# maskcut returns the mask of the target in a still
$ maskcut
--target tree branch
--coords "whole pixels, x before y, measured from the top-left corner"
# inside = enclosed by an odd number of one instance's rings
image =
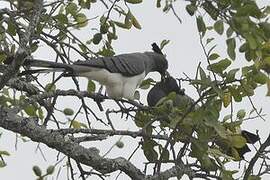
[[[57,132],[63,135],[79,133],[91,134],[104,135],[111,136],[118,135],[122,135],[129,136],[134,138],[139,137],[147,137],[157,139],[164,140],[168,140],[168,136],[164,135],[148,135],[146,134],[142,131],[136,131],[118,130],[112,130],[94,129],[79,129],[67,128],[69,129],[64,129],[50,130],[53,132]]]
[[[20,40],[20,45],[17,51],[14,56],[14,60],[12,62],[8,67],[3,75],[0,80],[0,89],[2,89],[13,76],[18,72],[20,67],[23,63],[26,56],[29,55],[29,50],[28,43],[30,42],[31,38],[34,33],[36,27],[39,21],[39,19],[43,9],[43,0],[38,0],[34,1],[34,9],[28,26],[26,30],[22,35],[21,39]]]
[[[49,147],[55,149],[78,162],[88,166],[92,167],[96,170],[104,174],[109,173],[120,170],[127,174],[131,178],[134,180],[152,180],[167,179],[171,177],[180,176],[186,174],[191,177],[194,175],[194,171],[189,167],[182,164],[172,167],[172,168],[153,176],[152,175],[144,176],[146,175],[130,162],[124,158],[120,157],[114,159],[104,158],[99,155],[99,150],[93,147],[91,148],[86,148],[82,146],[75,142],[67,136],[63,135],[57,130],[49,130],[42,126],[38,125],[38,119],[34,118],[24,118],[17,115],[17,110],[4,107],[0,107],[0,127],[4,128],[13,132],[18,133],[29,138],[35,142],[39,142],[45,144]]]
[[[261,145],[259,149],[251,160],[245,173],[244,176],[243,180],[247,180],[249,177],[256,162],[259,158],[260,156],[269,145],[270,147],[270,133],[269,135],[265,142]]]
[[[44,143],[51,148],[55,149],[60,152],[75,160],[84,164],[92,167],[96,170],[102,173],[110,173],[118,170],[122,170],[124,172],[130,177],[135,180],[139,180],[144,179],[145,175],[137,168],[131,163],[125,159],[121,157],[113,159],[104,158],[99,155],[99,150],[95,148],[85,148],[74,142],[65,136],[58,132],[48,130],[43,127],[38,125],[35,118],[23,118],[17,115],[15,111],[7,108],[1,107],[0,112],[0,126],[6,129],[20,134],[29,137],[32,141]]]

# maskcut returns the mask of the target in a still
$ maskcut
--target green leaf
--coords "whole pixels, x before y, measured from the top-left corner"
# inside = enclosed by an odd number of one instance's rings
[[[144,154],[148,161],[156,161],[158,158],[158,154],[154,149],[155,146],[157,146],[157,144],[154,140],[148,139],[150,140],[145,140],[142,145],[142,148],[144,152]]]
[[[161,7],[161,0],[157,0],[156,3],[156,7],[159,8]]]
[[[83,8],[90,9],[91,5],[91,0],[79,0],[79,5]]]
[[[0,160],[0,168],[2,168],[6,166],[6,163],[4,161]]]
[[[33,42],[30,46],[31,52],[34,52],[38,49],[39,45],[38,47],[39,42]]]
[[[129,29],[132,27],[132,16],[133,16],[130,10],[129,10],[125,17],[125,19],[124,23],[126,28]]]
[[[72,2],[68,4],[65,9],[66,9],[66,13],[67,15],[70,14],[73,16],[75,16],[77,13],[78,8],[76,4]]]
[[[192,4],[190,4],[186,6],[186,11],[187,11],[189,15],[193,16],[195,13],[197,9],[197,7]]]
[[[44,115],[43,111],[41,107],[39,107],[38,110],[38,116],[40,119],[44,119]]]
[[[215,128],[214,129],[219,136],[225,139],[227,138],[227,131],[225,129],[218,121],[208,118],[207,120],[206,118],[205,125],[207,125],[209,127]]]
[[[220,57],[219,54],[215,53],[214,53],[209,56],[209,60],[215,60]]]
[[[16,34],[16,27],[14,23],[13,22],[9,20],[8,23],[7,33],[12,36],[15,36]]]
[[[247,51],[248,49],[247,43],[243,43],[239,48],[239,52],[243,52],[242,53]]]
[[[35,172],[35,175],[40,177],[41,175],[42,177],[42,172],[40,168],[37,166],[33,166],[33,169],[32,167],[34,174]]]
[[[121,28],[128,29],[132,28],[130,27],[132,26],[129,26],[133,24],[128,25],[130,24],[125,24],[120,22],[114,21],[113,21],[115,25]]]
[[[247,112],[243,109],[242,109],[238,111],[237,114],[237,118],[239,119],[243,119],[245,117],[246,113]]]
[[[223,104],[225,108],[229,106],[231,102],[231,100],[232,98],[230,93],[225,93],[222,100],[223,102]]]
[[[236,43],[234,38],[230,38],[226,40],[227,46],[227,53],[232,60],[235,60],[236,56],[235,50],[236,46]]]
[[[36,108],[32,105],[27,105],[24,109],[25,113],[30,116],[37,116],[36,113]]]
[[[52,165],[48,167],[46,171],[48,172],[46,173],[50,175],[51,173],[52,175],[55,169],[55,166],[52,166]]]
[[[234,69],[230,70],[226,76],[226,82],[229,83],[234,81],[235,80],[235,76],[236,74],[239,70],[239,68]]]
[[[259,71],[258,73],[254,74],[253,73],[253,78],[256,83],[262,84],[266,84],[268,80],[269,79],[267,75]]]
[[[136,126],[141,127],[143,127],[149,123],[150,120],[151,122],[151,118],[150,114],[149,114],[145,112],[140,111],[136,113],[135,118],[135,122]]]
[[[76,26],[79,28],[87,26],[88,24],[87,16],[86,15],[82,13],[78,13],[77,15],[76,13],[75,19],[78,24]]]
[[[218,167],[216,163],[215,164],[215,160],[209,157],[207,156],[209,155],[204,154],[203,156],[199,158],[199,163],[200,161],[203,170],[210,171],[216,171]]]
[[[260,28],[262,29],[267,39],[268,38],[269,40],[270,36],[270,23],[266,22],[261,22],[263,23],[259,23]]]
[[[201,158],[207,151],[208,148],[207,143],[202,142],[197,139],[195,141],[194,139],[192,143],[191,141],[191,157]]]
[[[218,20],[220,21],[216,21],[214,24],[214,29],[218,34],[222,35],[224,31],[224,25],[222,20]]]
[[[66,15],[62,14],[59,14],[53,17],[57,20],[58,20],[58,22],[62,25],[68,24],[68,19]]]
[[[76,129],[80,129],[81,127],[81,123],[79,121],[73,120],[71,122],[71,126]]]
[[[226,32],[227,37],[230,38],[234,32],[232,28],[230,27],[229,27]]]
[[[5,61],[7,57],[7,56],[4,52],[0,52],[0,63],[4,63],[2,62]]]
[[[148,78],[148,79],[143,80],[141,84],[140,83],[140,88],[143,89],[148,89],[149,88],[151,84],[155,82],[152,78]]]
[[[102,34],[100,33],[96,33],[93,37],[93,42],[95,45],[99,44],[102,39]]]
[[[270,96],[270,80],[268,80],[267,83],[267,92],[266,96]]]
[[[159,151],[161,155],[162,153],[162,155],[161,159],[165,161],[168,161],[169,159],[169,155],[170,155],[168,150],[164,148],[160,145],[159,146]]]
[[[208,1],[204,1],[206,2],[202,3],[202,6],[205,11],[210,15],[213,20],[217,20],[217,18],[219,14],[218,8],[217,10],[214,5],[213,6],[212,2]]]
[[[234,180],[233,175],[235,173],[239,171],[234,171],[222,170],[221,173],[221,179],[224,180]]]
[[[104,24],[101,24],[100,29],[100,33],[102,34],[106,34],[107,33],[110,26],[106,23],[102,23]]]
[[[254,175],[250,175],[247,180],[261,180],[261,177],[259,176]]]
[[[87,53],[87,46],[84,44],[78,44],[78,45],[82,51],[83,53]]]
[[[239,88],[233,87],[232,88],[230,85],[229,90],[231,93],[231,94],[236,102],[241,102],[242,100],[242,96],[241,96]]]
[[[204,36],[206,32],[206,26],[202,17],[203,16],[198,16],[196,19],[198,31],[202,33],[202,36]]]
[[[45,90],[48,92],[55,92],[56,88],[56,85],[51,83],[49,83],[45,86]]]
[[[63,111],[63,113],[67,116],[72,116],[74,113],[73,109],[69,108],[65,108]]]
[[[240,135],[233,135],[231,138],[231,142],[232,146],[238,148],[242,148],[247,142],[245,138]]]
[[[204,72],[203,68],[199,67],[199,71],[200,77],[202,81],[205,81],[207,78],[205,71]]]
[[[94,82],[95,81],[90,80],[88,81],[87,90],[90,94],[91,93],[95,92],[96,88],[96,86]]]
[[[169,40],[163,40],[160,44],[160,48],[161,50],[171,41]]]
[[[124,0],[128,3],[134,4],[138,4],[142,2],[144,0]]]
[[[207,69],[216,73],[223,73],[224,70],[231,65],[231,61],[230,60],[226,58],[227,59],[220,60],[219,62],[215,63],[212,64],[207,67]]]
[[[0,151],[0,155],[3,156],[1,155],[10,156],[10,153],[6,151]]]
[[[122,141],[118,140],[115,144],[119,149],[120,147],[120,149],[124,147],[124,143]]]
[[[252,34],[247,34],[246,38],[250,48],[251,49],[255,50],[257,47],[258,46],[256,40]]]
[[[142,29],[142,28],[140,24],[136,18],[134,18],[136,17],[132,15],[131,21],[133,26],[138,29]]]

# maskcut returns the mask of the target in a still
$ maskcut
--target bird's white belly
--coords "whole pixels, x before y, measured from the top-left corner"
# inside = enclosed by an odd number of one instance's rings
[[[140,74],[132,77],[128,77],[124,76],[119,73],[112,73],[105,69],[93,68],[91,72],[86,72],[81,74],[81,76],[87,77],[89,79],[94,80],[99,82],[100,84],[105,85],[107,94],[111,97],[114,98],[120,98],[133,99],[135,91],[138,86],[141,83],[145,76],[145,73]]]

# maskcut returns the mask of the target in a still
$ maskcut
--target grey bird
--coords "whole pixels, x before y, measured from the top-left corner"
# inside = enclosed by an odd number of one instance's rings
[[[85,77],[91,80],[98,81],[102,85],[106,86],[106,91],[109,97],[114,98],[120,98],[133,99],[136,88],[137,88],[148,73],[156,71],[160,73],[162,78],[164,76],[168,67],[168,63],[166,58],[161,52],[157,45],[155,43],[152,45],[155,52],[151,52],[123,54],[110,57],[104,57],[90,58],[85,61],[78,60],[72,64],[66,64],[40,60],[27,60],[24,65],[32,67],[37,67],[50,68],[46,69],[27,70],[21,74],[27,74],[47,72],[54,71],[52,72],[60,71],[64,72],[66,76],[76,76]]]

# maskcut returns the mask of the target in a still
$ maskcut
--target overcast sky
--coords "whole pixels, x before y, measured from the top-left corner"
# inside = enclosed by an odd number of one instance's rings
[[[171,12],[167,14],[163,13],[161,9],[155,8],[155,1],[144,0],[142,4],[134,6],[130,6],[132,12],[137,18],[142,26],[142,30],[133,29],[130,31],[118,29],[118,35],[119,39],[113,44],[117,54],[132,52],[142,52],[151,50],[151,44],[154,42],[160,42],[164,39],[170,40],[170,43],[165,47],[164,52],[167,56],[169,63],[169,72],[176,77],[184,77],[183,72],[192,78],[195,74],[198,63],[202,61],[202,66],[206,67],[206,60],[203,55],[202,48],[200,47],[195,18],[188,15],[185,10],[185,2],[181,0],[175,8],[181,18],[183,23],[181,25]],[[26,179],[28,180],[35,179],[32,169],[32,165],[39,165],[45,171],[46,167],[56,162],[56,151],[51,150],[44,145],[40,145],[46,157],[46,162],[42,157],[39,151],[35,151],[37,144],[32,142],[23,142],[19,139],[17,151],[15,148],[15,134],[0,129],[3,134],[0,140],[0,150],[8,150],[12,156],[5,158],[7,162],[7,167],[0,169],[0,179],[6,179],[10,180],[21,179]],[[242,127],[253,132],[258,128],[263,141],[269,132],[269,121],[265,122],[259,119],[255,119],[244,124]],[[115,157],[122,156],[127,158],[137,145],[136,143],[139,139],[134,140],[128,137],[122,138],[126,146],[122,149],[116,148],[112,150],[110,157]],[[269,107],[270,103],[269,98],[265,96],[266,92],[266,87],[264,86],[257,91],[256,96],[252,97],[255,105],[258,109],[263,108],[266,114],[270,113]],[[135,125],[129,120],[122,119],[118,116],[114,116],[113,122],[117,129],[128,130],[135,129]],[[66,97],[59,99],[57,108],[66,107],[77,109],[80,104],[78,100]],[[111,138],[104,143],[88,143],[87,146],[91,146],[100,147],[101,154],[107,151],[115,142],[119,137]],[[143,161],[145,160],[140,151],[131,159],[133,163],[142,169],[144,168]],[[224,38],[218,38],[217,43],[217,52],[225,55],[226,48]],[[67,83],[70,79],[62,79],[57,85],[57,88],[66,89],[74,88]],[[197,98],[194,88],[187,84],[183,84],[187,94],[194,98]],[[248,111],[252,109],[247,100],[245,103],[235,106],[235,112],[240,109],[244,108]],[[35,55],[44,59],[51,58],[47,56],[52,52],[44,49]],[[78,34],[81,38],[90,37],[91,29],[84,29],[83,33]],[[242,66],[245,61],[242,56],[238,56],[234,66],[240,65]],[[93,18],[97,13],[103,13],[94,5],[90,14]],[[63,167],[59,179],[63,180],[67,178]],[[149,77],[153,77],[157,80],[160,80],[156,72],[148,75]],[[80,79],[81,86],[85,88],[86,84],[86,80]],[[112,110],[111,103],[109,103],[104,105]],[[222,114],[225,115],[229,113],[229,110],[225,109]],[[92,125],[96,128],[103,127],[95,123]],[[126,180],[126,176],[121,176],[118,180]],[[97,110],[94,103],[90,103],[93,107],[93,109]],[[141,99],[145,104],[145,95]],[[252,156],[250,152],[247,157]],[[59,119],[64,117],[59,115]],[[269,115],[264,118],[268,119]],[[44,76],[44,81],[47,79]],[[147,93],[144,90],[143,94]],[[79,116],[83,119],[84,116]]]

